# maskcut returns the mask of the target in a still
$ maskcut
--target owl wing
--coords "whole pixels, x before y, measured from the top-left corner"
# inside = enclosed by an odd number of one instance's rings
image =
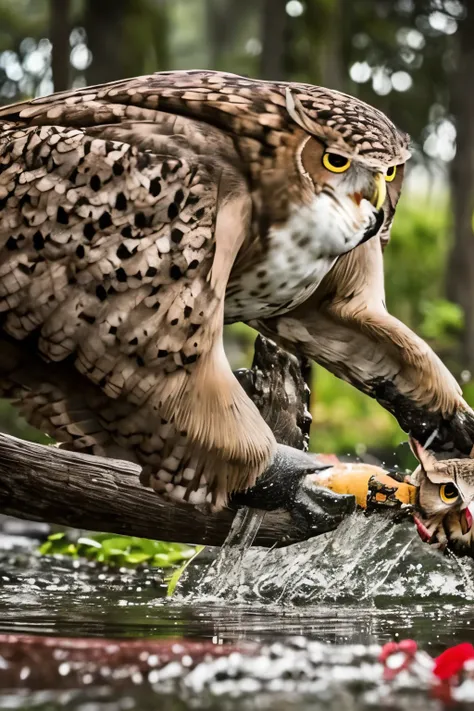
[[[22,104],[0,126],[0,322],[3,332],[14,339],[27,341],[46,360],[73,364],[111,400],[122,400],[134,406],[134,412],[127,415],[126,436],[134,439],[143,461],[168,482],[186,469],[195,485],[204,474],[215,504],[223,505],[229,492],[250,486],[269,461],[275,446],[273,435],[233,375],[224,353],[222,338],[224,296],[230,269],[248,229],[251,201],[228,142],[219,131],[187,119],[153,111],[153,121],[127,121],[117,116],[117,124],[101,124],[100,105],[90,108],[81,128],[74,107],[58,95],[39,107]]]
[[[383,263],[381,242],[377,239],[372,239],[340,258],[314,294],[300,307],[280,318],[256,324],[257,328],[291,350],[296,348],[339,377],[374,398],[396,417],[401,427],[423,443],[435,432],[439,433],[430,447],[434,449],[452,449],[468,455],[474,443],[474,413],[464,400],[459,386],[454,378],[431,348],[402,323],[387,312],[384,301]]]
[[[58,362],[47,362],[38,355],[28,341],[18,342],[4,334],[0,334],[0,396],[11,401],[29,423],[40,431],[53,437],[62,448],[88,454],[138,461],[127,441],[121,448],[117,441],[117,425],[136,410],[132,404],[121,398],[111,399],[96,385],[75,370],[68,361]]]

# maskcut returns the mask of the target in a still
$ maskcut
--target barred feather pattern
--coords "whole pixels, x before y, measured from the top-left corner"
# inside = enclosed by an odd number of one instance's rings
[[[121,422],[114,410],[114,438],[121,446],[123,436],[136,447],[139,461],[158,473],[158,489],[188,472],[187,496],[206,478],[214,506],[223,506],[229,489],[238,488],[248,481],[249,470],[242,472],[240,446],[230,441],[227,452],[222,441],[229,421],[215,408],[208,421],[195,416],[196,404],[192,399],[190,380],[195,369],[207,367],[216,388],[222,384],[222,399],[229,415],[264,431],[264,448],[240,431],[241,438],[255,460],[250,457],[250,482],[254,481],[271,454],[274,438],[233,376],[223,353],[213,354],[218,332],[222,328],[224,288],[216,289],[210,272],[216,256],[215,224],[219,205],[218,190],[225,198],[239,178],[228,177],[229,167],[201,158],[182,140],[168,139],[164,155],[129,141],[108,138],[120,132],[113,126],[99,138],[82,129],[53,126],[14,128],[0,122],[0,203],[2,214],[0,237],[0,309],[3,331],[18,341],[37,334],[37,348],[44,359],[57,362],[73,357],[76,367],[109,398],[135,406]],[[221,423],[221,440],[213,447],[212,415]],[[123,128],[139,143],[141,134],[130,125]],[[159,135],[143,141],[159,150]],[[207,480],[204,471],[204,461],[208,462]],[[226,384],[231,392],[225,401]],[[227,175],[228,189],[221,176]]]

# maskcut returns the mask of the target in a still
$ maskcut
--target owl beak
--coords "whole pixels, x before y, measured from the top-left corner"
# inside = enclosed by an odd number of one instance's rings
[[[370,201],[378,211],[380,210],[385,201],[387,192],[385,177],[382,173],[376,173],[374,181],[374,191],[372,197]]]

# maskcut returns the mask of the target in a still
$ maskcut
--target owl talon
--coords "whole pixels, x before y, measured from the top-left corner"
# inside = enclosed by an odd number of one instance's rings
[[[256,485],[245,492],[234,495],[231,500],[232,504],[243,505],[268,511],[282,509],[289,512],[297,528],[301,531],[302,537],[307,538],[335,529],[343,519],[355,510],[355,496],[337,494],[325,488],[306,484],[306,476],[328,467],[316,459],[296,449],[280,444],[272,464],[259,478]]]

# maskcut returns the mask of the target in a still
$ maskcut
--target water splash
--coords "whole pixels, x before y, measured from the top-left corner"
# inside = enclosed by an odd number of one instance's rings
[[[242,580],[242,567],[245,554],[252,545],[265,515],[265,511],[243,507],[236,513],[229,533],[216,558],[206,571],[198,586],[197,594],[201,596],[224,597],[228,592],[240,587]]]
[[[422,542],[409,520],[394,525],[392,517],[383,515],[366,516],[358,511],[343,522],[337,530],[286,548],[267,550],[252,547],[242,558],[239,552],[226,551],[223,562],[212,568],[211,585],[199,586],[197,597],[210,595],[209,590],[218,597],[242,603],[255,602],[306,605],[359,604],[362,599],[370,604],[410,601],[442,600],[446,602],[474,600],[474,587],[471,580],[474,576],[474,561],[469,559],[461,560],[443,554],[438,550]]]
[[[462,578],[464,582],[468,598],[469,599],[474,599],[474,586],[472,580],[472,562],[467,560],[466,558],[461,559],[454,553],[450,550],[446,548],[446,553],[451,559],[456,568],[458,569]]]

